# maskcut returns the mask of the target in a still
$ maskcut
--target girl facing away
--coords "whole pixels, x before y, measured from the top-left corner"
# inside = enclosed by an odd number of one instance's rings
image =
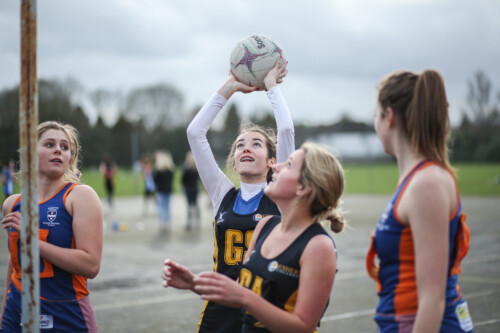
[[[38,125],[38,141],[37,145],[38,165],[39,235],[40,270],[40,328],[60,332],[97,332],[97,325],[94,312],[88,296],[87,279],[96,277],[100,269],[103,241],[102,209],[99,198],[94,190],[89,186],[80,184],[80,171],[78,167],[80,149],[77,130],[73,126],[51,121]],[[20,207],[22,199],[20,194],[15,194],[4,200],[2,226],[9,234],[8,243],[10,254],[7,267],[6,288],[0,316],[2,332],[21,332],[21,257],[20,248],[21,216]]]
[[[279,57],[275,66],[266,76],[264,82],[277,124],[277,146],[274,136],[259,126],[243,127],[233,144],[228,159],[228,170],[235,170],[239,177],[241,188],[238,189],[218,166],[207,140],[207,132],[215,117],[235,92],[250,93],[256,91],[258,87],[251,87],[237,81],[231,72],[228,79],[203,107],[192,121],[187,130],[188,141],[196,163],[199,174],[212,203],[214,215],[213,225],[214,229],[214,271],[221,273],[234,280],[238,278],[241,263],[250,243],[256,225],[265,215],[279,215],[279,209],[264,192],[272,173],[271,169],[277,160],[283,162],[294,149],[294,128],[288,107],[278,86],[287,73],[286,64],[280,65]],[[241,314],[239,309],[224,306],[207,300],[203,308],[199,324],[198,332],[217,333],[233,333],[241,331]],[[166,260],[164,271],[174,275],[180,275],[179,279],[185,279],[186,283],[173,284],[166,281],[164,286],[192,290],[193,273],[171,260]]]
[[[437,71],[427,70],[420,74],[403,71],[394,73],[383,79],[380,85],[374,125],[386,153],[396,157],[399,171],[399,182],[393,197],[376,225],[366,263],[369,274],[376,281],[380,300],[376,309],[375,320],[380,332],[472,332],[474,326],[457,282],[461,261],[469,249],[469,232],[462,210],[454,173],[448,159],[447,139],[449,131],[448,104],[443,79]],[[376,255],[380,260],[379,268],[375,263]]]

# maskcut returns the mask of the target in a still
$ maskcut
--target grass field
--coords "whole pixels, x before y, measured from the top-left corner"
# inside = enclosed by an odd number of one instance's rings
[[[344,165],[345,170],[346,184],[346,194],[391,194],[394,190],[396,186],[398,178],[398,172],[396,164],[376,164],[372,165],[362,164]],[[500,196],[500,164],[455,164],[458,176],[457,181],[461,195],[484,196]],[[142,192],[143,184],[140,175],[129,170],[121,169],[118,173],[116,179],[116,196],[123,196],[140,195]],[[84,170],[83,175],[83,183],[88,184],[94,188],[100,196],[105,196],[104,186],[102,178],[99,174],[98,170]],[[177,170],[174,176],[174,191],[178,193],[182,190],[181,183],[181,171]]]
[[[397,164],[379,164],[373,165],[362,165],[348,165],[344,166],[345,170],[346,184],[346,193],[353,194],[391,194],[394,190],[397,184],[398,178]],[[457,175],[457,182],[461,195],[486,196],[500,196],[500,164],[454,164]]]

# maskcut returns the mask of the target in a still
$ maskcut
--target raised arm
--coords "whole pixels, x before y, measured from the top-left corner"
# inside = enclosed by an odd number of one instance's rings
[[[271,103],[273,112],[276,120],[277,130],[277,163],[281,163],[287,160],[290,154],[295,151],[295,137],[293,121],[287,104],[281,92],[280,88],[276,86],[266,92]]]
[[[278,86],[286,75],[288,71],[286,67],[288,63],[287,61],[280,65],[281,58],[278,58],[275,67],[269,71],[264,80],[267,91],[267,96],[270,101],[274,116],[276,120],[277,130],[277,158],[276,162],[279,163],[286,161],[289,155],[295,151],[294,130],[294,125],[288,106],[280,89]]]
[[[220,204],[225,195],[234,185],[227,177],[218,166],[207,139],[207,133],[210,126],[220,110],[223,108],[227,101],[234,93],[239,91],[245,93],[256,91],[257,87],[251,87],[237,81],[231,71],[227,80],[202,108],[188,126],[187,133],[188,140],[200,177],[211,200],[213,206],[214,216],[217,212]]]
[[[224,173],[219,167],[216,161],[207,138],[207,133],[210,126],[218,113],[228,100],[216,92],[205,104],[188,126],[187,131],[187,137],[197,168],[201,180],[211,200],[215,216],[225,194],[234,186]]]

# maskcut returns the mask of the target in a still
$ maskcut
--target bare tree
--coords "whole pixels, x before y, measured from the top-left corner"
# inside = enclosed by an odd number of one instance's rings
[[[468,80],[467,110],[465,110],[465,115],[470,114],[472,115],[472,122],[479,126],[485,126],[489,127],[496,124],[499,120],[499,114],[500,90],[497,94],[497,101],[490,102],[490,98],[492,90],[491,82],[484,72],[482,70],[478,70],[475,74],[472,80]]]
[[[89,99],[97,113],[97,117],[100,117],[108,122],[112,121],[114,117],[118,118],[118,111],[120,108],[120,104],[122,101],[122,97],[120,91],[113,91],[103,88],[99,88],[92,91],[88,94]]]
[[[490,81],[483,71],[479,70],[475,74],[472,80],[468,80],[468,87],[467,102],[466,106],[463,110],[463,116],[461,125],[453,131],[453,144],[451,157],[456,161],[496,162],[500,161],[500,113],[499,109],[500,99],[500,90],[495,94],[492,102],[490,99],[492,92],[492,86]]]
[[[170,129],[186,121],[183,108],[184,99],[181,93],[173,86],[165,84],[158,84],[152,86],[134,89],[125,97],[123,109],[123,113],[129,119],[133,121],[143,120],[146,126],[149,128],[160,126],[166,129]]]

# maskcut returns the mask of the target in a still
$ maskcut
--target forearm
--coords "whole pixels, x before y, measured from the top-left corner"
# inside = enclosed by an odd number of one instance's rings
[[[438,332],[440,328],[442,323],[445,305],[444,297],[426,297],[428,298],[419,299],[419,304],[415,321],[412,333],[429,332]]]
[[[294,132],[294,124],[287,104],[283,96],[279,87],[275,86],[267,92],[276,121],[277,129],[277,163],[284,162],[295,149]]]
[[[12,264],[10,258],[8,259],[6,277],[5,282],[4,295],[0,312],[0,318],[4,316],[3,315],[5,309],[7,297],[12,279],[11,277],[12,275],[13,269]],[[0,328],[1,326],[1,320],[0,322]]]
[[[101,256],[99,255],[90,253],[80,249],[68,248],[63,248],[40,240],[40,255],[52,264],[72,274],[80,275],[89,278],[94,278],[98,273],[100,268]]]
[[[187,131],[187,137],[195,162],[197,166],[200,178],[211,200],[215,212],[217,211],[221,201],[224,196],[233,186],[231,182],[219,167],[216,161],[207,138],[207,133],[210,126],[219,112],[227,101],[224,97],[218,94],[214,94],[210,99],[202,108],[188,126]]]

